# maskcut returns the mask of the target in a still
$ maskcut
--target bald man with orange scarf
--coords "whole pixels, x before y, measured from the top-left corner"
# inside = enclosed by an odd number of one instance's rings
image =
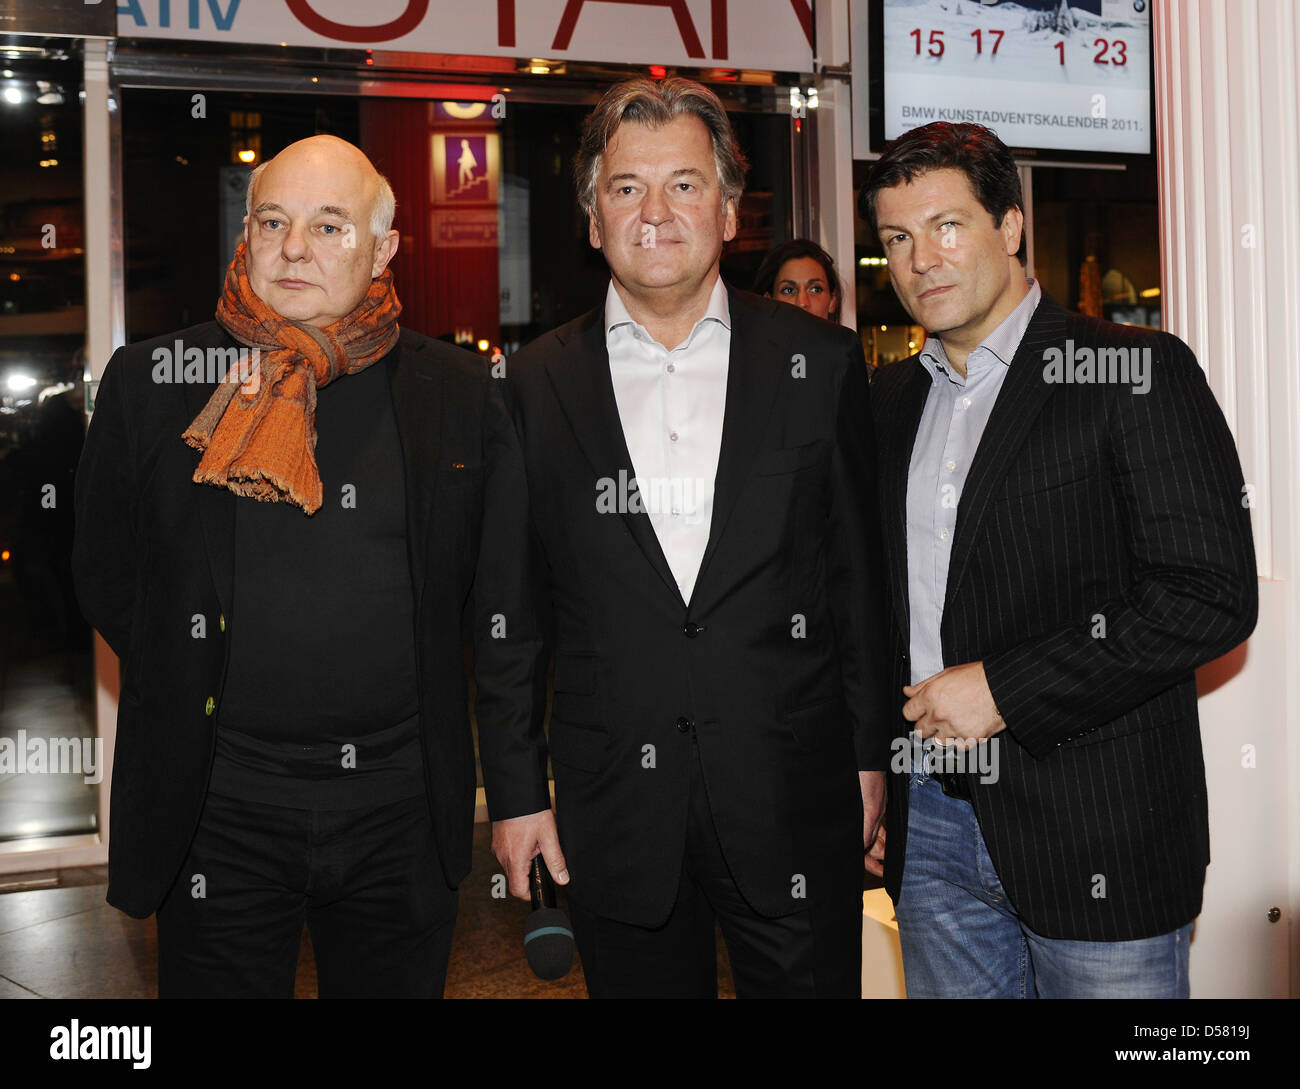
[[[399,327],[400,307],[388,266],[398,246],[391,189],[358,148],[323,135],[292,145],[253,174],[243,240],[230,266],[214,321],[117,351],[103,375],[77,481],[74,569],[83,612],[123,662],[112,792],[109,902],[136,918],[158,913],[159,996],[291,996],[303,926],[311,932],[321,996],[441,996],[456,912],[456,886],[469,870],[475,779],[461,647],[468,626],[484,642],[482,715],[494,722],[531,717],[540,644],[516,598],[519,542],[494,530],[521,500],[520,451],[498,387],[479,358]],[[242,359],[221,381],[195,361]]]

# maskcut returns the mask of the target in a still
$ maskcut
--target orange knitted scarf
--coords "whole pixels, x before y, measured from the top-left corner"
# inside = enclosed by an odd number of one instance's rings
[[[400,307],[388,268],[372,281],[366,295],[352,312],[322,329],[282,317],[253,292],[247,271],[245,242],[241,242],[229,267],[215,318],[238,343],[260,351],[259,369],[251,378],[232,369],[182,436],[189,445],[204,452],[192,479],[264,501],[288,501],[312,515],[323,503],[322,483],[315,458],[317,389],[341,375],[357,373],[385,356],[398,341]]]

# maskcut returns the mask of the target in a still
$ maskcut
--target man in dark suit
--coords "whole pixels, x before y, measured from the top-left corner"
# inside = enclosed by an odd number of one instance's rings
[[[592,245],[604,251],[613,277],[603,306],[530,344],[508,362],[508,395],[524,449],[531,515],[521,510],[520,539],[531,539],[538,590],[552,605],[556,667],[548,752],[555,772],[558,842],[543,775],[548,748],[538,722],[529,734],[481,727],[480,745],[496,850],[516,895],[525,893],[528,861],[539,853],[569,893],[579,951],[592,996],[715,996],[714,919],[720,921],[739,995],[858,995],[860,984],[861,882],[865,833],[875,832],[886,763],[882,594],[877,590],[874,460],[866,369],[857,337],[788,305],[729,289],[718,276],[722,243],[734,235],[744,164],[717,96],[690,80],[631,81],[611,88],[588,120],[576,170]],[[541,644],[531,622],[512,637]]]
[[[977,125],[935,123],[908,133],[885,151],[863,193],[863,212],[885,248],[895,292],[928,336],[919,355],[879,372],[873,384],[886,560],[892,596],[891,655],[899,695],[887,821],[886,881],[898,914],[909,996],[1186,996],[1189,926],[1199,911],[1210,842],[1193,670],[1246,639],[1257,617],[1256,578],[1248,505],[1232,437],[1192,352],[1174,337],[1068,313],[1025,278],[1020,184],[1014,159],[992,132]]]
[[[303,922],[311,928],[321,996],[441,996],[456,909],[456,884],[469,870],[475,783],[462,663],[462,616],[477,571],[494,563],[492,520],[517,503],[523,468],[499,386],[474,357],[396,326],[399,305],[386,267],[397,247],[391,190],[358,149],[331,136],[293,144],[253,175],[244,240],[231,267],[216,321],[117,351],[104,372],[77,482],[76,580],[83,612],[121,659],[123,671],[112,787],[109,902],[136,918],[158,912],[159,995],[292,996]],[[511,686],[498,684],[496,717],[507,721]]]

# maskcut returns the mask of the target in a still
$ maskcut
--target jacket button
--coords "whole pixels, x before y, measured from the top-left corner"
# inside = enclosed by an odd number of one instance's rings
[[[682,733],[687,733],[694,729],[694,724],[692,720],[684,716],[678,718],[676,722],[676,728]]]
[[[226,621],[223,613],[219,617],[219,625],[220,631],[224,633],[226,629]]]
[[[706,630],[705,626],[694,622],[689,622],[684,625],[683,632],[689,638],[694,638],[699,634]]]
[[[206,701],[205,706],[205,715],[210,716],[213,714],[215,706],[215,701],[213,697],[209,696]]]

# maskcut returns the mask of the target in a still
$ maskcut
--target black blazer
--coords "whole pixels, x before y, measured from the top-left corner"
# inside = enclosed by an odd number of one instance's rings
[[[235,347],[234,341],[215,322],[118,350],[103,375],[76,482],[75,578],[83,613],[122,660],[123,672],[112,780],[109,902],[140,918],[156,911],[184,861],[207,789],[231,629],[240,619],[232,609],[234,565],[234,503],[241,502],[229,490],[191,483],[200,456],[180,436],[211,395],[213,384],[163,384],[153,381],[151,351],[180,339],[187,347]],[[396,348],[374,365],[388,368],[403,452],[411,578],[417,601],[417,660],[425,781],[446,880],[453,886],[469,871],[475,782],[462,656],[462,620],[478,564],[497,565],[489,545],[480,550],[482,527],[519,501],[508,490],[522,486],[519,452],[500,391],[482,363],[468,353],[404,330]],[[206,639],[189,637],[194,613],[206,616]],[[504,685],[497,715],[508,722],[511,693]],[[529,691],[513,707],[527,722]]]
[[[941,631],[944,666],[983,660],[992,695],[1008,727],[1001,734],[999,778],[988,785],[969,775],[975,812],[1002,884],[1026,925],[1044,937],[1089,940],[1137,939],[1172,931],[1198,915],[1209,852],[1207,808],[1194,669],[1237,646],[1254,628],[1257,606],[1255,558],[1242,475],[1232,435],[1191,351],[1172,335],[1110,324],[1066,311],[1044,294],[1015,355],[970,469],[958,508]],[[879,371],[872,388],[880,453],[883,531],[893,607],[890,637],[897,745],[907,737],[901,686],[910,681],[906,519],[908,465],[931,379],[917,357]],[[1103,348],[1150,350],[1150,389],[1144,394],[1122,384],[1067,384],[1045,380],[1045,352]],[[886,887],[898,901],[907,841],[907,775],[890,776]]]
[[[571,874],[569,894],[597,914],[650,926],[668,917],[677,886],[684,850],[690,765],[697,744],[717,830],[730,869],[751,906],[771,917],[802,910],[840,874],[861,872],[862,812],[857,770],[886,768],[889,730],[885,700],[883,588],[879,586],[874,453],[866,368],[857,336],[787,305],[729,289],[732,330],[723,432],[709,539],[690,606],[683,601],[646,513],[601,513],[596,502],[600,483],[634,475],[618,414],[606,347],[602,306],[534,342],[509,360],[508,396],[525,455],[531,515],[521,512],[520,541],[531,541],[535,589],[515,600],[549,600],[555,649],[554,699],[549,736],[560,836]],[[489,807],[495,820],[531,812],[543,805],[546,742],[536,721],[530,734],[492,728],[480,711],[480,748]]]

